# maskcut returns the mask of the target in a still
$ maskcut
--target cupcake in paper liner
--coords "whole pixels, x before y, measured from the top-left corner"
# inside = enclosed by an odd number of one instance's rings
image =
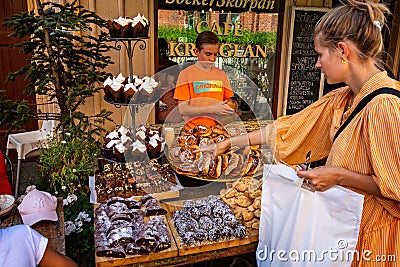
[[[113,97],[113,90],[111,86],[113,82],[113,80],[109,77],[104,81],[103,85],[103,89],[105,94],[105,98],[109,100],[111,100]]]
[[[113,38],[120,38],[121,36],[121,29],[122,27],[117,21],[113,20],[115,21],[108,20],[107,22],[107,26],[109,30],[110,36]]]
[[[124,102],[123,92],[123,88],[124,88],[123,84],[118,81],[118,80],[114,78],[113,81],[113,83],[111,85],[112,92],[112,96],[111,100],[115,102],[120,102],[118,103]]]
[[[147,76],[143,78],[143,82],[141,86],[139,91],[141,96],[141,100],[143,103],[147,102],[151,102],[155,99],[157,99],[157,95],[155,95],[155,89],[158,85],[158,81],[157,83],[153,78]]]
[[[133,83],[129,83],[124,86],[124,95],[125,103],[130,103],[131,100],[134,95],[134,94],[138,92],[138,90],[134,84]]]
[[[138,14],[134,19],[133,17],[132,27],[132,31],[133,37],[148,37],[149,24],[148,21],[145,17],[140,14]],[[147,34],[146,32],[147,30]]]
[[[144,24],[143,37],[148,37],[149,32],[150,24],[149,20],[143,15],[142,17],[142,21],[146,24]]]

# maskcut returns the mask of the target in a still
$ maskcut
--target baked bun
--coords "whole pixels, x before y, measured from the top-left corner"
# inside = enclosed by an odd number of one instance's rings
[[[193,134],[196,135],[206,137],[206,136],[210,136],[212,132],[211,128],[208,127],[204,125],[198,125],[191,129]]]
[[[259,157],[257,157],[252,154],[249,157],[248,162],[243,172],[246,175],[250,175],[248,176],[254,175],[260,162],[260,161]]]
[[[239,155],[235,154],[236,153],[231,153],[230,156],[228,163],[228,165],[224,172],[224,175],[227,176],[237,167],[239,160]]]
[[[236,154],[238,157],[237,166],[230,172],[230,176],[236,177],[237,176],[241,175],[242,173],[242,171],[244,163],[244,159],[242,155],[240,154]]]
[[[208,176],[209,174],[210,166],[213,159],[213,155],[209,153],[207,154],[203,154],[203,163],[201,167],[203,175]]]
[[[218,135],[226,135],[227,133],[226,129],[221,125],[217,125],[212,127],[212,132]]]
[[[220,177],[221,176],[222,168],[222,160],[221,156],[218,156],[211,161],[210,167],[208,175],[211,178],[216,179]]]
[[[168,155],[169,159],[175,162],[179,162],[180,161],[181,147],[174,147],[168,150]]]
[[[182,163],[177,166],[176,171],[178,174],[190,176],[197,176],[199,173],[198,169],[196,165],[191,163]]]
[[[195,145],[194,145],[187,147],[183,147],[179,157],[181,162],[188,163],[192,163],[199,160],[200,156],[201,156],[201,152],[197,151],[199,150],[199,146]]]
[[[223,173],[227,168],[229,163],[229,159],[230,155],[228,154],[222,154],[221,157],[222,161],[221,159],[222,163],[221,161],[221,172]]]
[[[198,137],[192,134],[184,133],[178,137],[178,141],[180,146],[184,147],[185,146],[198,145],[198,141],[199,141]]]
[[[208,137],[200,137],[199,143],[199,147],[202,148],[206,147],[210,145],[215,144],[213,143],[215,142]]]

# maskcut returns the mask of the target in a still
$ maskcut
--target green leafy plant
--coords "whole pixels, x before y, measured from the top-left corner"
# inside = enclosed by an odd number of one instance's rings
[[[94,265],[93,214],[93,206],[89,201],[90,192],[88,184],[88,176],[94,173],[93,163],[99,154],[101,137],[104,132],[103,125],[105,121],[110,119],[111,112],[103,110],[93,115],[87,115],[80,109],[87,99],[102,89],[102,83],[108,74],[104,69],[113,62],[107,52],[115,47],[107,45],[108,34],[102,30],[106,25],[105,21],[94,13],[85,9],[75,1],[64,5],[49,2],[43,3],[37,0],[37,12],[24,12],[4,19],[3,25],[10,28],[13,36],[21,38],[21,42],[14,45],[21,48],[21,52],[28,55],[28,64],[17,71],[8,75],[8,80],[12,80],[23,74],[29,83],[26,94],[45,96],[58,107],[59,112],[50,114],[30,109],[26,102],[12,101],[5,96],[0,97],[0,124],[9,123],[9,131],[19,128],[29,120],[50,117],[59,121],[56,131],[46,144],[46,148],[40,150],[39,163],[42,178],[38,183],[38,188],[64,198],[64,208],[66,236],[66,253],[82,266]],[[98,28],[98,36],[89,33],[94,27]]]
[[[51,103],[55,103],[59,109],[59,114],[53,114],[60,122],[60,128],[64,129],[76,125],[76,121],[86,116],[78,110],[85,102],[87,98],[92,96],[99,91],[107,74],[104,70],[112,61],[106,53],[114,47],[107,45],[108,34],[100,29],[106,26],[106,22],[94,13],[89,11],[78,5],[76,1],[62,5],[50,2],[42,3],[37,0],[37,14],[33,11],[16,14],[4,19],[3,25],[10,28],[13,36],[21,38],[22,42],[14,45],[21,48],[22,53],[29,55],[28,64],[17,71],[8,75],[7,80],[13,80],[20,75],[24,75],[29,81],[28,88],[23,92],[32,95],[46,95]],[[9,130],[21,127],[26,121],[26,117],[36,118],[47,117],[39,110],[34,112],[19,108],[27,104],[23,102],[14,102],[12,106],[5,98],[0,100],[0,109],[8,111],[0,115],[0,122],[5,123],[15,121],[10,126]],[[100,121],[108,118],[109,112],[103,111],[91,117],[95,120]],[[97,37],[85,33],[91,30],[97,26],[100,30]]]
[[[93,175],[95,158],[100,155],[99,142],[92,138],[90,139],[76,132],[55,133],[55,135],[47,142],[47,148],[40,151],[39,162],[39,166],[43,178],[38,186],[43,189],[50,192],[56,196],[64,198],[64,213],[66,240],[66,254],[72,258],[82,266],[90,266],[94,261],[94,251],[93,206],[90,202],[90,190],[88,180],[88,175]]]

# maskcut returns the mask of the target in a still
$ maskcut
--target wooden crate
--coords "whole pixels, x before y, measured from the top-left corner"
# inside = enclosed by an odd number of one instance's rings
[[[195,245],[188,246],[183,244],[180,240],[179,235],[173,221],[172,216],[174,211],[181,208],[183,203],[183,199],[179,201],[168,202],[162,203],[162,207],[168,211],[167,216],[168,223],[171,230],[179,251],[179,256],[195,254],[206,252],[215,251],[222,249],[238,247],[253,243],[258,241],[258,230],[248,230],[248,236],[242,239],[222,240],[218,242],[209,243],[205,243],[199,246],[193,246]]]

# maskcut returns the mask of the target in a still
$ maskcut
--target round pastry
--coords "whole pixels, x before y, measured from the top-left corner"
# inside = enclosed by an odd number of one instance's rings
[[[209,171],[208,176],[211,178],[216,179],[220,177],[222,172],[222,160],[221,156],[218,156],[211,162]]]
[[[213,155],[210,153],[206,154],[203,154],[203,165],[198,169],[201,169],[203,174],[203,175],[208,176],[210,168],[211,163],[213,160]]]
[[[229,165],[229,158],[230,154],[225,154],[227,153],[221,155],[222,162],[221,163],[221,171],[222,173],[226,170]]]
[[[207,231],[203,229],[199,229],[195,234],[195,236],[196,240],[202,242],[200,241],[204,241],[207,240],[209,236],[208,237],[208,233]]]
[[[259,157],[257,157],[252,154],[250,154],[247,165],[246,166],[244,169],[243,173],[246,175],[250,175],[248,176],[254,175],[255,171],[256,172],[258,165],[260,161]]]
[[[214,242],[219,240],[221,236],[220,230],[216,228],[212,228],[208,233],[208,236],[209,240],[214,241]]]
[[[214,205],[213,211],[213,215],[215,218],[218,217],[223,218],[223,217],[226,213],[230,211],[230,209],[225,207],[221,205],[216,205],[215,207]]]
[[[211,216],[212,212],[212,210],[211,205],[204,205],[198,208],[198,209],[201,216]]]
[[[201,155],[201,152],[198,151],[200,146],[194,145],[191,146],[182,148],[182,150],[180,154],[180,161],[184,162],[185,163],[192,163],[199,160]]]
[[[169,159],[175,162],[179,162],[180,160],[180,156],[182,149],[181,151],[181,147],[174,147],[170,149],[169,148],[168,153]]]
[[[204,125],[199,125],[192,128],[192,131],[195,136],[196,135],[204,137],[209,136],[211,135],[212,131],[212,129]]]
[[[199,219],[201,215],[199,209],[200,208],[194,207],[193,207],[189,209],[189,212],[192,218],[196,220],[198,220]]]
[[[210,217],[204,216],[203,216],[199,218],[199,227],[202,229],[206,230],[210,230],[213,226],[213,222]]]
[[[237,167],[239,161],[239,157],[238,155],[234,153],[230,153],[229,161],[228,162],[228,166],[226,168],[224,172],[224,175],[227,176]]]
[[[196,220],[192,218],[193,219],[188,219],[186,222],[186,229],[187,231],[191,231],[195,232],[199,229],[199,225],[197,221]]]
[[[225,128],[221,125],[217,125],[212,127],[212,132],[217,134],[218,135],[223,135],[227,134],[227,132]]]
[[[233,228],[238,224],[238,222],[234,215],[235,214],[229,213],[228,213],[223,216],[223,220],[225,224],[225,225],[229,226]]]
[[[195,241],[195,233],[190,231],[186,231],[188,232],[185,232],[183,236],[181,236],[181,238],[184,244],[189,245],[189,244],[193,244]]]
[[[198,144],[199,138],[196,136],[192,134],[190,134],[184,133],[178,137],[178,142],[181,147],[185,146],[189,146],[196,145]]]
[[[201,148],[207,147],[208,146],[214,144],[214,142],[211,138],[207,137],[200,137],[199,146]]]
[[[236,225],[238,226],[234,229],[234,233],[233,233],[235,237],[240,239],[245,237],[247,234],[246,228],[242,225]]]
[[[196,165],[191,163],[182,163],[178,165],[176,171],[178,174],[192,176],[196,176],[200,173],[199,172]]]
[[[226,136],[222,134],[217,136],[212,140],[216,141],[214,142],[217,143],[224,141],[226,138]]]
[[[231,237],[233,235],[234,231],[231,227],[227,226],[224,226],[221,231],[221,236],[227,238]]]

